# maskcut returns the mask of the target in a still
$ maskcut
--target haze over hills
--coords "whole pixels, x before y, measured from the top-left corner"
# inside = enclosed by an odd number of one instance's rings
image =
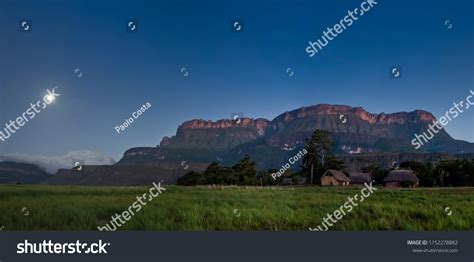
[[[398,153],[446,153],[453,154],[474,152],[474,143],[454,139],[444,130],[440,130],[431,141],[416,151],[411,142],[415,135],[425,132],[436,119],[430,112],[419,110],[407,112],[372,114],[359,107],[353,107],[342,105],[319,104],[314,106],[304,107],[281,114],[272,120],[243,118],[238,120],[219,120],[215,122],[202,120],[192,120],[184,122],[178,129],[176,135],[172,137],[165,137],[157,147],[149,147],[131,148],[125,152],[123,158],[119,161],[118,165],[138,164],[168,166],[179,166],[180,162],[185,161],[189,166],[203,167],[213,161],[221,162],[225,164],[233,164],[246,154],[250,154],[260,169],[276,168],[284,164],[289,157],[302,148],[314,130],[321,129],[333,133],[334,152],[340,155]]]

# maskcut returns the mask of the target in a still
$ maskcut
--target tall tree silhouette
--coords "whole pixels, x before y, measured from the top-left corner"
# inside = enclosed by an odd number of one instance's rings
[[[327,131],[321,130],[315,130],[312,135],[310,139],[305,147],[308,153],[304,155],[303,160],[303,164],[306,168],[310,170],[310,184],[314,184],[314,171],[315,167],[319,166],[323,167],[324,165],[325,158],[331,154],[330,150],[331,146],[331,133]]]

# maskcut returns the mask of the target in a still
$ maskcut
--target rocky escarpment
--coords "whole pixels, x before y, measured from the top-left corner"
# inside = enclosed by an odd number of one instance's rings
[[[166,136],[159,145],[163,147],[174,148],[181,148],[185,149],[189,148],[196,149],[206,149],[215,151],[224,150],[249,142],[257,140],[265,135],[265,131],[270,121],[264,119],[260,119],[240,118],[242,119],[230,120],[220,120],[215,122],[202,120],[193,120],[183,123],[177,130],[176,136],[170,138]]]
[[[270,138],[269,144],[273,146],[280,146],[287,144],[291,147],[295,146],[300,142],[308,137],[308,134],[317,129],[325,130],[334,134],[335,142],[339,145],[338,150],[343,152],[345,148],[361,148],[362,152],[387,151],[393,151],[389,149],[377,148],[377,143],[382,143],[389,144],[395,151],[399,150],[401,144],[406,150],[410,150],[410,142],[415,133],[425,131],[429,124],[435,121],[435,117],[429,112],[418,110],[409,113],[404,112],[389,114],[372,114],[359,107],[353,108],[348,106],[332,105],[323,104],[309,107],[304,107],[299,109],[284,113],[273,120],[270,126],[272,130]],[[449,137],[446,132],[442,131],[438,138],[445,138]]]
[[[281,114],[271,121],[264,119],[255,119],[245,118],[234,120],[221,120],[217,121],[193,120],[185,122],[179,127],[175,136],[171,137],[165,137],[157,147],[133,148],[126,151],[118,165],[143,164],[170,167],[177,167],[185,165],[192,165],[198,169],[203,168],[212,161],[221,162],[225,164],[233,164],[245,154],[249,154],[257,162],[257,166],[263,169],[279,167],[295,152],[301,149],[314,130],[320,129],[333,133],[334,152],[341,155],[396,153],[407,153],[411,152],[424,153],[442,152],[449,153],[465,153],[474,152],[474,144],[453,139],[442,129],[433,139],[416,152],[411,142],[415,134],[425,132],[436,119],[432,114],[426,111],[418,110],[407,112],[372,114],[360,107],[353,107],[342,105],[322,104],[308,107],[304,107]]]
[[[409,122],[417,124],[417,123],[430,122],[434,121],[435,117],[430,113],[426,111],[418,110],[411,112],[401,112],[389,114],[382,113],[378,114],[372,114],[366,111],[361,107],[353,107],[342,105],[319,104],[314,106],[300,108],[292,111],[286,112],[275,118],[272,122],[290,122],[296,119],[311,117],[316,118],[319,116],[334,116],[339,117],[343,116],[356,118],[373,125],[380,124],[378,125],[389,124],[405,124]]]

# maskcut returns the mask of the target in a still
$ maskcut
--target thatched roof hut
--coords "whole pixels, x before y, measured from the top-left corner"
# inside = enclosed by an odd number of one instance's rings
[[[330,169],[325,172],[321,178],[321,185],[335,185],[344,186],[349,185],[350,181],[350,180],[343,172],[336,170],[335,170]]]
[[[383,181],[386,187],[414,187],[418,186],[419,182],[419,180],[415,174],[414,171],[410,170],[400,169],[396,169],[398,170],[391,170],[388,175]]]

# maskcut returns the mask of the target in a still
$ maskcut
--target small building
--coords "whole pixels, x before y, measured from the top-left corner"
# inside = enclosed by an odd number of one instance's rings
[[[393,170],[389,172],[388,176],[383,180],[385,187],[417,187],[419,184],[419,180],[415,174],[414,171],[410,170],[398,169],[397,170]]]
[[[343,172],[336,170],[335,170],[330,169],[325,172],[321,178],[321,185],[324,186],[345,186],[349,185],[350,181],[350,180]]]
[[[365,183],[369,183],[372,181],[372,177],[371,174],[367,173],[350,173],[350,175],[349,177],[351,185],[364,185]]]

